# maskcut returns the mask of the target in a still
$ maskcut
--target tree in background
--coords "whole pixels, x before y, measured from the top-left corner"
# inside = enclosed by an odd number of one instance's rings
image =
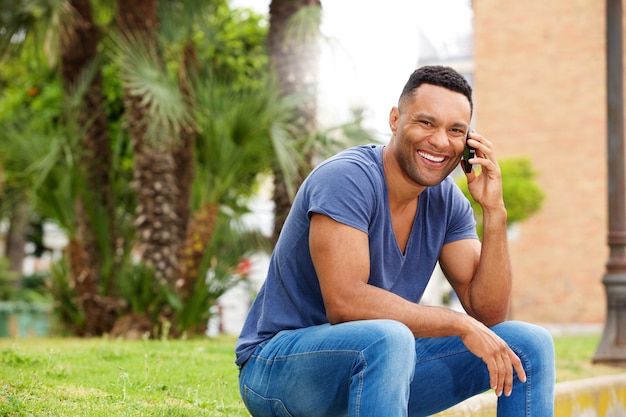
[[[109,172],[118,228],[113,236],[103,215],[107,211],[101,198],[81,199],[93,226],[82,228],[100,252],[100,274],[101,278],[80,282],[96,284],[98,288],[89,287],[93,299],[107,297],[119,301],[111,313],[113,320],[127,312],[141,313],[153,320],[163,320],[162,313],[173,312],[186,316],[184,326],[194,326],[207,318],[208,305],[232,283],[227,272],[234,270],[242,257],[256,246],[255,241],[243,239],[233,260],[214,245],[213,228],[221,229],[220,248],[228,247],[225,236],[234,242],[248,235],[247,231],[237,229],[233,220],[244,211],[243,200],[253,192],[257,174],[268,169],[272,145],[267,134],[270,129],[255,118],[271,107],[265,100],[270,100],[264,89],[265,56],[263,47],[264,30],[256,16],[234,15],[223,1],[216,2],[208,13],[192,12],[196,23],[187,22],[187,37],[173,40],[144,25],[143,32],[125,31],[123,36],[113,35],[112,13],[100,21],[104,44],[100,44],[98,57],[88,56],[94,50],[72,42],[93,40],[96,29],[88,24],[87,9],[73,9],[68,2],[55,2],[65,12],[63,31],[75,35],[82,30],[94,31],[83,35],[65,38],[65,45],[73,45],[80,50],[67,54],[65,66],[42,69],[51,80],[32,93],[21,85],[30,75],[25,73],[22,58],[3,59],[0,78],[11,81],[3,91],[2,122],[7,134],[0,146],[0,160],[7,179],[5,188],[28,190],[38,212],[60,224],[72,239],[78,237],[77,207],[70,204],[79,197],[92,196],[106,186],[88,184],[88,174],[102,172],[89,163],[89,156],[106,156],[107,152],[87,152],[77,145],[83,131],[94,135],[92,127],[107,125],[79,116],[83,108],[98,116],[104,113],[90,105],[101,101],[91,86],[97,83],[97,63],[103,63],[106,110],[110,134],[107,146],[112,153],[112,166]],[[210,230],[195,250],[201,254],[202,267],[188,273],[192,289],[197,282],[203,291],[189,291],[196,299],[186,298],[173,283],[180,270],[175,258],[181,237],[189,228],[177,221],[177,211],[184,206],[189,212],[202,206],[210,195],[214,221],[196,215],[195,229]],[[87,325],[85,308],[77,293],[83,286],[65,281],[71,269],[59,263],[53,271],[57,298],[65,320],[73,322],[72,331],[84,335],[108,332],[113,325],[100,312],[100,329]],[[234,106],[226,111],[238,115],[227,119],[215,133],[193,121],[196,116],[209,120],[216,117],[205,104],[194,105],[196,92],[208,89],[213,103],[226,102],[216,94],[228,91],[227,85],[240,94],[227,101]],[[43,42],[35,37],[31,26],[15,24],[12,36],[4,36],[2,45],[9,48],[28,44],[36,57],[41,56]],[[122,26],[134,20],[157,22],[153,14],[155,3],[120,5]],[[211,166],[196,161],[197,155],[212,154],[221,147],[227,148],[244,163],[236,164],[222,152],[219,158],[211,158]],[[139,188],[137,220],[133,226],[135,200],[128,188],[132,165]],[[146,243],[148,256],[132,261],[131,251],[137,241]],[[34,8],[23,14],[25,23],[32,22],[45,8]],[[238,103],[250,104],[245,94],[253,96],[258,93],[254,112]],[[189,198],[172,198],[186,181]],[[156,234],[171,240],[151,247],[150,238]],[[169,7],[195,6],[198,2],[164,2]],[[51,86],[65,86],[63,94],[47,94]],[[190,140],[182,138],[185,134],[197,135],[198,126],[208,132]],[[212,268],[213,285],[206,286],[203,277]],[[212,175],[225,175],[221,178],[200,184],[195,178],[206,179]],[[134,147],[129,146],[127,131],[137,133]],[[246,57],[233,63],[225,52]],[[174,262],[159,264],[165,257],[158,252],[173,256]],[[157,267],[162,271],[160,284],[153,279]],[[57,83],[56,68],[61,69],[64,83]],[[1,23],[5,27],[19,20],[8,18]],[[241,122],[256,131],[245,133]],[[115,242],[115,251],[108,250],[107,242]],[[217,214],[236,201],[234,209]],[[84,8],[89,4],[75,1],[74,6]],[[74,103],[73,109],[66,109],[62,102]],[[214,189],[213,184],[237,184]],[[126,125],[120,127],[120,117],[125,114]],[[198,60],[194,59],[194,50],[199,43]],[[146,7],[140,15],[133,7]],[[174,165],[188,173],[170,169]],[[226,145],[227,141],[236,141],[236,146]],[[189,312],[195,304],[197,314]],[[211,84],[200,84],[211,78]],[[202,75],[196,67],[204,67]],[[17,7],[10,11],[24,11]]]
[[[83,335],[103,334],[136,335],[202,330],[211,304],[240,278],[245,257],[267,245],[267,241],[240,219],[248,210],[248,199],[258,188],[259,180],[273,174],[292,193],[312,164],[312,155],[327,155],[333,147],[344,147],[346,136],[368,137],[357,121],[323,131],[315,130],[315,100],[316,70],[307,75],[289,70],[287,63],[281,71],[291,84],[276,88],[278,77],[268,76],[267,28],[255,14],[230,10],[226,1],[152,0],[117,2],[114,10],[107,1],[16,1],[14,8],[0,10],[0,27],[11,27],[13,36],[0,36],[0,47],[19,47],[20,55],[4,55],[0,67],[0,124],[5,135],[0,143],[0,163],[4,176],[3,200],[21,191],[34,213],[61,226],[73,243],[50,273],[57,311],[73,333]],[[312,43],[316,51],[320,8],[310,7],[292,17],[290,22],[313,21],[312,34],[297,34],[298,25],[287,28],[283,35]],[[35,21],[44,18],[64,25],[48,25],[44,33],[67,36],[59,44],[37,36]],[[6,16],[24,10],[22,25]],[[304,60],[312,63],[315,54],[311,52]],[[61,52],[70,46],[78,50]]]
[[[290,128],[289,132],[294,141],[300,140],[304,143],[316,133],[318,68],[320,34],[319,29],[321,13],[321,2],[317,0],[272,0],[269,9],[270,23],[268,37],[270,64],[270,70],[276,80],[281,96],[294,101],[294,110],[289,122]],[[292,197],[311,167],[313,155],[311,151],[300,145],[302,161],[299,165],[302,169],[293,177],[284,177],[286,170],[280,167],[280,159],[275,162],[274,177],[274,192],[273,199],[275,204],[274,239],[277,238],[291,206]]]
[[[87,335],[101,334],[111,329],[113,316],[109,313],[116,308],[117,302],[109,296],[102,296],[98,286],[102,279],[102,261],[110,258],[115,250],[115,224],[110,179],[112,157],[111,153],[102,74],[98,52],[100,41],[100,31],[94,19],[90,0],[71,0],[63,4],[57,16],[62,25],[58,28],[61,77],[66,97],[78,96],[76,128],[78,138],[77,159],[85,187],[80,187],[75,202],[76,230],[69,243],[68,254],[76,295],[85,318],[83,332]],[[95,228],[103,226],[111,238],[98,243]]]
[[[124,118],[132,142],[134,157],[134,173],[133,184],[137,198],[137,214],[135,220],[137,231],[136,251],[139,258],[149,267],[153,268],[157,279],[163,286],[174,282],[180,239],[180,219],[176,210],[180,196],[180,189],[175,174],[175,165],[172,149],[180,131],[183,127],[183,116],[186,110],[179,90],[173,86],[163,85],[168,79],[158,43],[158,17],[156,0],[127,1],[119,0],[117,4],[116,20],[120,31],[118,47],[124,87]],[[167,97],[158,95],[163,92]]]
[[[76,123],[69,123],[78,130],[72,133],[80,139],[75,143],[81,164],[77,169],[81,169],[84,182],[72,200],[75,205],[74,212],[76,224],[70,228],[69,260],[72,267],[73,285],[85,316],[84,329],[87,334],[97,334],[107,327],[102,310],[110,308],[102,304],[106,301],[98,296],[97,287],[100,280],[102,257],[95,238],[93,221],[97,218],[86,206],[104,207],[99,217],[112,229],[108,232],[113,236],[113,211],[109,180],[111,157],[109,146],[108,129],[102,89],[102,75],[97,58],[99,39],[99,31],[94,21],[90,2],[86,0],[74,0],[66,2],[10,2],[12,7],[3,9],[2,17],[3,37],[1,44],[4,58],[28,43],[19,40],[28,36],[36,38],[43,32],[44,38],[30,45],[42,44],[46,46],[48,63],[53,65],[60,61],[61,78],[65,98],[78,97],[78,103],[74,104]],[[31,210],[26,197],[13,202],[14,212],[21,215],[12,217],[11,227],[19,226],[21,239],[10,246],[17,248],[24,248],[24,222]],[[27,95],[33,98],[38,95],[43,87],[35,83],[28,88]],[[21,273],[21,260],[18,264]],[[109,252],[114,251],[111,245]]]
[[[507,158],[498,162],[502,173],[503,191],[503,196],[507,212],[507,223],[508,225],[525,220],[540,210],[545,196],[545,194],[535,180],[537,174],[532,168],[530,160],[525,157],[519,157],[515,158]],[[477,223],[477,229],[479,237],[482,236],[482,207],[474,201],[469,192],[465,177],[463,175],[456,181],[459,186],[466,197],[470,200]]]

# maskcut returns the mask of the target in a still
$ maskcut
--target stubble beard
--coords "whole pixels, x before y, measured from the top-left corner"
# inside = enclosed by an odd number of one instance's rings
[[[455,166],[449,167],[445,171],[441,171],[436,175],[425,175],[418,167],[416,160],[411,156],[417,154],[413,153],[414,154],[407,154],[403,155],[398,159],[405,176],[411,181],[420,186],[428,187],[435,186],[444,181],[446,177],[450,175],[454,170]],[[431,170],[425,169],[425,171],[429,172]],[[418,154],[415,158],[419,158]]]

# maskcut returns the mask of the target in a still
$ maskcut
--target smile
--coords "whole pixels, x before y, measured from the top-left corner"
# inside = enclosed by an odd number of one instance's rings
[[[445,158],[440,156],[436,156],[426,153],[422,151],[418,151],[418,155],[423,158],[427,159],[427,160],[435,162],[443,162]]]

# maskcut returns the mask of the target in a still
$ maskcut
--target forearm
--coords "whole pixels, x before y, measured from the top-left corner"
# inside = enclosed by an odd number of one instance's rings
[[[406,325],[416,337],[431,337],[462,336],[470,326],[469,321],[474,320],[465,314],[459,313],[446,308],[431,306],[426,306],[411,302],[397,295],[383,289],[364,283],[362,283],[352,288],[350,295],[345,294],[344,297],[334,298],[334,303],[326,303],[327,314],[329,321],[333,324],[352,321],[379,319],[387,319],[399,321]]]
[[[507,238],[506,208],[502,207],[501,209],[487,211],[483,211],[483,234],[482,247],[479,264],[469,290],[470,302],[473,316],[487,325],[492,325],[504,321],[507,315],[512,284],[512,273]]]

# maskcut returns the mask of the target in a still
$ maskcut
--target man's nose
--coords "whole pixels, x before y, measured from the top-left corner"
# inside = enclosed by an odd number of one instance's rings
[[[449,144],[449,139],[447,133],[444,129],[438,129],[432,133],[429,139],[430,144],[437,149],[445,149]]]

